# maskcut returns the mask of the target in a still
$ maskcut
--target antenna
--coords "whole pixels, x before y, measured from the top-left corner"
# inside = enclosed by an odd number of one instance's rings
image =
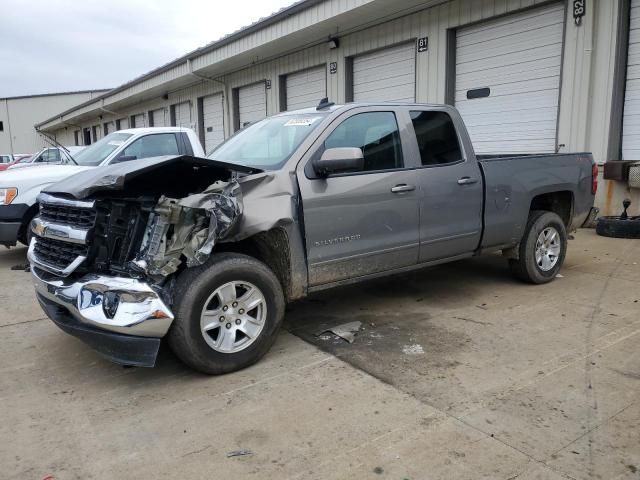
[[[318,111],[330,108],[332,106],[336,104],[333,102],[329,102],[329,101],[327,97],[321,99],[316,109]]]

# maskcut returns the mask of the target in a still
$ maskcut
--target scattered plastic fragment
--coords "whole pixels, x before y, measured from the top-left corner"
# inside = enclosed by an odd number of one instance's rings
[[[242,450],[237,450],[229,452],[226,454],[227,458],[242,456],[253,455],[254,452],[250,450],[246,449],[240,449]]]
[[[349,343],[353,343],[355,339],[355,334],[361,329],[362,322],[358,321],[353,321],[355,322],[350,322],[339,325],[333,327],[325,328],[315,334],[316,336],[320,337],[327,332],[330,332],[339,337],[343,339]]]
[[[407,355],[420,355],[425,353],[423,347],[419,344],[409,344],[411,345],[407,345],[403,346],[403,353]]]

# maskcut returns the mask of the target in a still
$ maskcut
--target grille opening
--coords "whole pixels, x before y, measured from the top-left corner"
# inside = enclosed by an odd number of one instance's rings
[[[72,226],[87,229],[93,227],[96,217],[96,212],[92,209],[58,205],[44,203],[40,205],[40,211],[39,215],[41,219],[59,224]]]
[[[83,245],[78,245],[46,238],[38,237],[35,243],[34,252],[38,261],[44,264],[61,269],[65,269],[80,256],[87,256],[87,247]]]

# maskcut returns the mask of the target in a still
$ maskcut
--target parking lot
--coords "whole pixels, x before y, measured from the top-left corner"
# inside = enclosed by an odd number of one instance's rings
[[[580,230],[571,242],[562,276],[546,286],[529,286],[513,280],[500,256],[474,259],[318,294],[289,307],[285,328],[273,350],[256,366],[227,376],[207,377],[189,370],[165,349],[155,369],[124,368],[103,360],[78,340],[62,332],[45,317],[35,300],[28,272],[10,269],[25,264],[25,249],[0,250],[0,369],[0,396],[2,403],[0,477],[20,479],[161,478],[316,478],[320,479],[375,478],[412,479],[453,478],[527,479],[640,478],[640,241],[601,238],[590,230]],[[330,334],[320,334],[324,328],[357,320],[363,324],[352,345]]]

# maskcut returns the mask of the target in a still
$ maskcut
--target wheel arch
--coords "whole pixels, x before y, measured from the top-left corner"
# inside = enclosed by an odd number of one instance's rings
[[[557,214],[562,220],[567,230],[569,230],[572,222],[574,205],[574,193],[569,190],[561,190],[557,191],[547,192],[536,195],[532,198],[530,203],[529,212],[540,210],[549,211]]]
[[[267,231],[261,232],[239,241],[220,243],[215,249],[219,252],[226,252],[241,253],[253,257],[267,265],[275,274],[281,285],[287,301],[303,296],[294,282],[295,277],[290,238],[285,228],[278,227]]]

